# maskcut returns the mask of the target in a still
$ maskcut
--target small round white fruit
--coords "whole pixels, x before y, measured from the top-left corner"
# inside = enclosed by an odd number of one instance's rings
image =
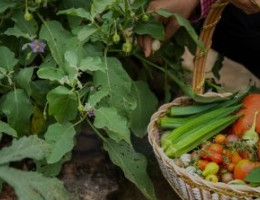
[[[159,50],[161,46],[161,42],[160,41],[155,39],[154,41],[153,39],[152,46],[152,51],[154,52]]]

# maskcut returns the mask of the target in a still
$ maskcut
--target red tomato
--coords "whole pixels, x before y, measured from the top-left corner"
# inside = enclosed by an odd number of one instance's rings
[[[222,154],[223,150],[223,146],[220,144],[216,143],[213,143],[209,146],[209,150],[213,152],[215,152],[221,154]]]
[[[207,159],[208,157],[209,151],[208,146],[203,146],[199,152],[200,157],[204,159]]]
[[[209,157],[211,161],[217,163],[217,164],[221,164],[223,161],[223,155],[221,153],[217,153],[217,152],[212,151],[209,153]]]

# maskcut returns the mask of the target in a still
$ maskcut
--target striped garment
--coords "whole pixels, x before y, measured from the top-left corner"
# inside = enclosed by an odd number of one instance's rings
[[[203,18],[205,18],[207,15],[209,11],[211,6],[216,0],[200,0],[201,13],[200,17]]]
[[[191,21],[194,22],[196,22],[206,17],[210,9],[211,5],[215,2],[217,1],[215,0],[200,0],[200,11],[198,15],[194,16],[191,17]]]

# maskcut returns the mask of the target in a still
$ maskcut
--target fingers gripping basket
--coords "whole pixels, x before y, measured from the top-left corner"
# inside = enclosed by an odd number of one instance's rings
[[[255,199],[260,196],[260,187],[252,187],[245,185],[233,185],[222,183],[223,182],[214,183],[206,181],[200,177],[191,175],[185,170],[174,163],[172,159],[168,158],[160,146],[160,137],[161,131],[157,128],[156,122],[168,109],[171,105],[181,105],[190,100],[187,96],[183,96],[173,100],[171,103],[165,104],[159,108],[159,110],[155,113],[153,115],[147,129],[149,141],[152,146],[162,172],[165,177],[171,186],[181,199],[190,200],[219,200],[242,199],[249,199],[247,200]],[[229,3],[228,0],[219,0],[214,4],[212,6],[210,12],[204,23],[200,36],[200,37],[207,49],[209,49],[211,44],[211,40],[215,27],[219,20],[222,12],[226,5]],[[193,81],[192,85],[194,91],[201,94],[204,82],[204,74],[206,62],[206,54],[197,49],[194,64]]]

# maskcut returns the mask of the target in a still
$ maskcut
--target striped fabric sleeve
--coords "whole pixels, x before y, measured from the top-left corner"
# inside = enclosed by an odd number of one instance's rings
[[[201,13],[200,17],[203,18],[205,18],[207,15],[209,11],[211,6],[216,0],[200,0]]]
[[[206,17],[210,9],[211,5],[215,2],[217,1],[215,0],[200,0],[200,11],[199,15],[195,16],[193,16],[191,20],[192,22],[196,22]]]

